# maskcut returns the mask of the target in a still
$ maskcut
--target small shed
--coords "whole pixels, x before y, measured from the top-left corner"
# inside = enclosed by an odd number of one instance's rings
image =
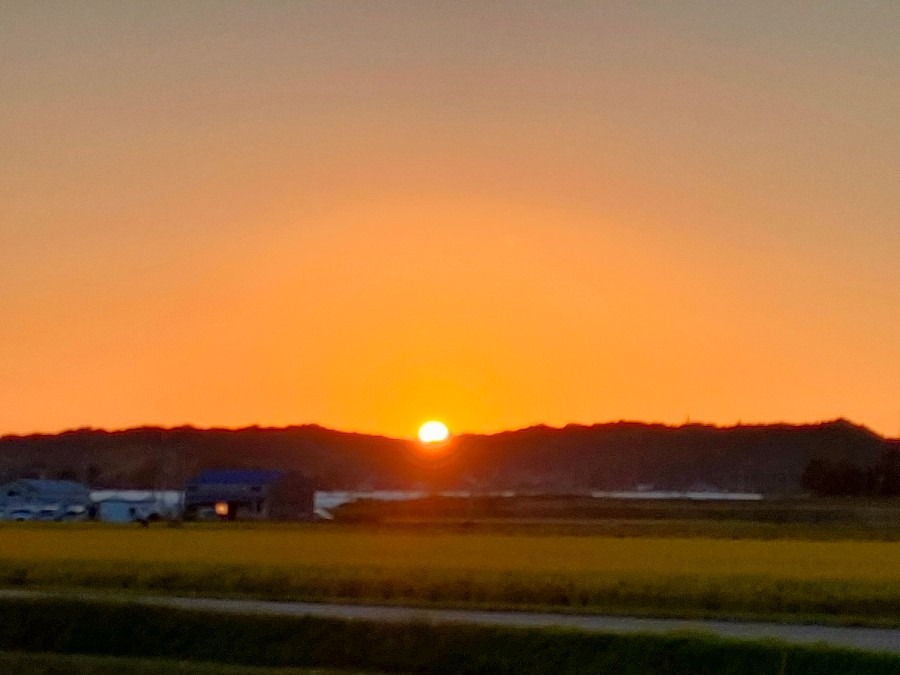
[[[243,469],[218,469],[203,471],[188,481],[185,491],[184,511],[186,519],[211,518],[234,520],[312,520],[314,511],[314,490],[310,480],[301,473],[277,470]]]
[[[96,519],[106,522],[121,523],[133,522],[140,520],[154,521],[160,519],[159,509],[153,500],[130,500],[112,497],[95,503],[96,509]]]
[[[161,490],[104,489],[90,491],[93,504],[93,517],[101,521],[122,523],[140,520],[152,521],[177,518],[181,515],[182,492],[174,490]]]
[[[70,480],[17,479],[0,487],[0,508],[7,514],[14,512],[22,514],[31,512],[35,518],[62,519],[71,514],[84,513],[90,504],[90,492],[88,486]]]

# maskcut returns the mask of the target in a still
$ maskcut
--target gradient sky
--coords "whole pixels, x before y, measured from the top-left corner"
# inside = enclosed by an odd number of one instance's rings
[[[30,2],[0,0],[0,433],[48,432],[79,426],[313,424],[411,437],[423,419],[442,418],[453,431],[488,432],[534,424],[607,421],[810,422],[844,416],[893,437],[900,431],[900,2],[697,2],[342,2]]]

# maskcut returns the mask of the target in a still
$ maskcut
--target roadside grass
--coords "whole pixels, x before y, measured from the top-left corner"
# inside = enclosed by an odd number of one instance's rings
[[[55,599],[43,600],[1,599],[0,604],[0,649],[67,654],[89,654],[134,659],[171,659],[165,663],[189,660],[245,666],[338,668],[367,671],[472,675],[610,673],[621,675],[800,675],[824,673],[879,675],[896,674],[900,668],[900,656],[826,647],[788,644],[772,640],[758,641],[728,640],[703,634],[633,635],[600,634],[569,630],[442,624],[353,621],[306,617],[277,617],[180,610],[172,608]],[[230,672],[224,669],[186,672]]]
[[[882,542],[589,537],[490,533],[455,533],[442,530],[386,530],[357,527],[277,526],[193,526],[149,529],[72,525],[56,527],[0,527],[0,587],[45,589],[89,589],[177,595],[236,596],[272,599],[514,609],[700,618],[732,618],[900,626],[900,543]]]
[[[263,668],[247,666],[232,666],[221,663],[165,659],[155,659],[48,653],[33,653],[6,651],[0,653],[0,672],[18,675],[375,675],[371,672],[310,668]]]

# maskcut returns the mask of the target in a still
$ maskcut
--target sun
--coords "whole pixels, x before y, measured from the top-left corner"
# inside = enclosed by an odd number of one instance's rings
[[[434,420],[423,423],[418,431],[418,437],[421,443],[426,445],[442,443],[447,440],[449,433],[448,429],[444,423]]]

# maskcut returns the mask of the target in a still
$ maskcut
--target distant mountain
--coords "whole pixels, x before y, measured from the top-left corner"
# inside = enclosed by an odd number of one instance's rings
[[[887,439],[845,420],[810,425],[761,425],[724,427],[696,424],[677,426],[624,422],[584,426],[571,425],[561,429],[540,426],[492,435],[465,435],[454,438],[441,452],[426,455],[414,442],[369,435],[339,432],[312,425],[282,428],[198,429],[192,427],[132,429],[112,432],[84,428],[55,435],[7,436],[0,438],[0,479],[31,476],[75,478],[96,487],[145,488],[178,487],[201,468],[256,467],[302,470],[314,478],[319,489],[407,489],[412,488],[511,489],[562,492],[650,487],[661,490],[716,489],[739,491],[788,492],[799,490],[802,473],[813,458],[868,467],[876,464],[887,449],[900,447],[900,441]]]

